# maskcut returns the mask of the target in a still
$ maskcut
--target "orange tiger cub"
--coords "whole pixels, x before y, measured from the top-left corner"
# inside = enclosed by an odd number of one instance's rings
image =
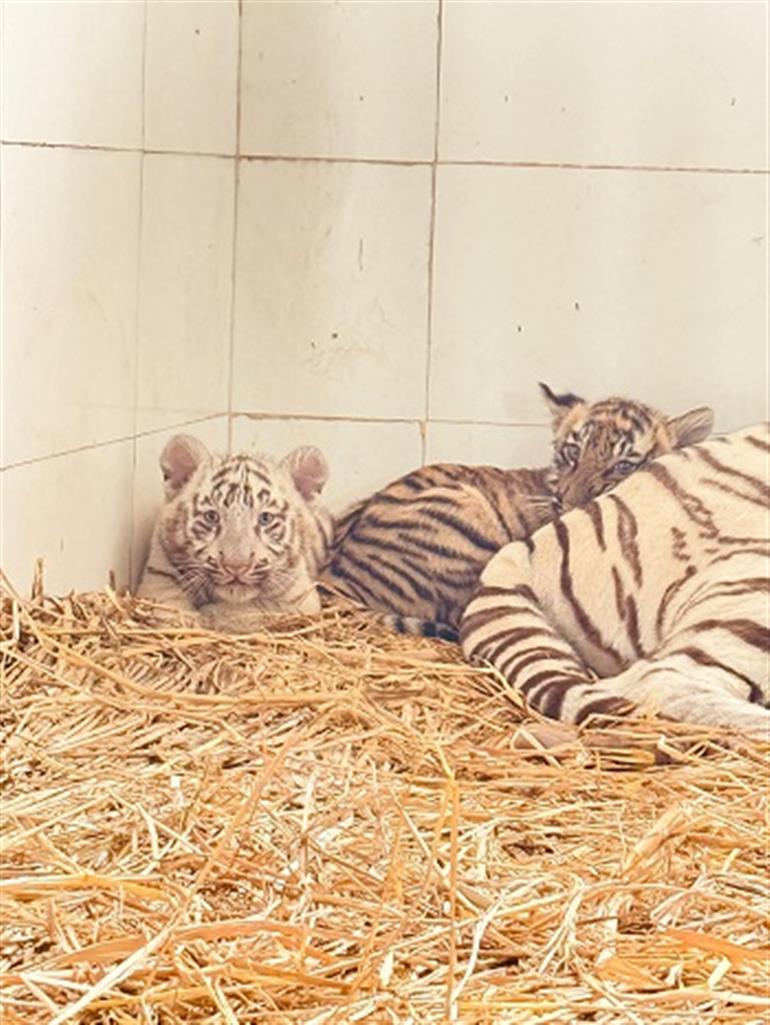
[[[770,568],[770,425],[763,424],[665,455],[604,496],[540,529],[527,544],[510,543],[489,562],[481,577],[481,586],[465,612],[461,630],[462,649],[469,659],[489,662],[542,714],[578,725],[594,714],[615,715],[640,710],[691,723],[731,727],[742,734],[770,740]]]
[[[326,559],[332,532],[332,518],[318,497],[328,477],[327,463],[318,448],[299,447],[280,462],[266,456],[244,453],[227,456],[212,455],[200,441],[188,435],[177,435],[168,442],[160,457],[166,499],[157,520],[138,594],[186,611],[198,613],[206,624],[227,629],[247,628],[250,615],[285,611],[316,612],[321,608],[315,581]]]
[[[641,403],[615,398],[589,403],[571,394],[557,395],[542,383],[540,387],[553,419],[553,464],[546,468],[505,470],[494,467],[435,464],[415,470],[353,507],[336,524],[330,566],[323,579],[334,590],[375,611],[396,630],[456,640],[461,615],[478,582],[479,574],[490,557],[512,540],[527,537],[562,510],[583,503],[610,488],[647,461],[680,446],[701,440],[712,430],[712,411],[702,406],[672,420]]]

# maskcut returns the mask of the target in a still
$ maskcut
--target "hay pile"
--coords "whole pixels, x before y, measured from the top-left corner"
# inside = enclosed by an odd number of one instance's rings
[[[110,592],[20,601],[6,590],[2,605],[3,735],[4,739],[0,1017],[4,1023],[415,1023],[436,1022],[757,1023],[769,1021],[768,948],[767,749],[728,750],[700,731],[658,724],[637,722],[607,734],[596,728],[545,753],[527,741],[526,720],[513,695],[491,672],[469,669],[450,645],[388,635],[361,614],[331,609],[314,621],[287,621],[270,633],[234,639],[187,627],[154,627],[149,606]],[[655,765],[655,748],[669,752],[669,765]]]

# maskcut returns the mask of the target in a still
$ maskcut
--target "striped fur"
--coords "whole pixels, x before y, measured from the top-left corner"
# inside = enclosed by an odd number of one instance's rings
[[[770,435],[765,424],[665,455],[609,493],[536,532],[529,544],[508,544],[486,565],[479,589],[462,617],[461,642],[467,658],[490,662],[541,714],[577,724],[596,714],[620,714],[639,709],[687,722],[730,726],[746,734],[770,738],[770,606]]]
[[[574,506],[606,490],[647,460],[707,434],[713,424],[711,410],[701,408],[671,420],[640,403],[615,398],[591,404],[570,394],[557,395],[541,384],[542,391],[553,417],[554,457],[551,468],[503,470],[494,467],[435,464],[413,471],[352,508],[336,525],[331,565],[324,579],[332,589],[377,612],[387,624],[401,631],[456,640],[461,614],[476,587],[481,570],[492,555],[511,540],[527,537],[564,507]]]
[[[318,448],[298,448],[279,463],[269,457],[245,453],[228,456],[211,455],[198,439],[179,434],[167,443],[160,460],[165,482],[166,499],[157,521],[138,594],[187,611],[209,610],[203,620],[226,626],[228,616],[238,610],[315,612],[321,608],[315,580],[327,559],[333,520],[318,498],[329,474],[326,463]]]

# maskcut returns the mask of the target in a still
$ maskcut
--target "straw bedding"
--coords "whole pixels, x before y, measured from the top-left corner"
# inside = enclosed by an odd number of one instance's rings
[[[3,773],[1,1016],[6,1023],[433,1022],[757,1023],[770,1021],[768,941],[767,746],[728,747],[718,735],[652,721],[589,727],[578,736],[543,730],[492,671],[467,667],[453,646],[387,634],[363,614],[331,607],[315,620],[286,619],[260,634],[230,638],[180,624],[156,626],[150,606],[112,592],[21,600],[6,585],[2,601]]]

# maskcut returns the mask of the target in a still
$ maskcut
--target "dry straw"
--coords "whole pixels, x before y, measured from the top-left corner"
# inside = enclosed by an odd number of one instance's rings
[[[151,607],[111,592],[21,601],[6,584],[2,601],[3,805],[0,1017],[4,1023],[381,1023],[757,1023],[770,1021],[766,746],[726,747],[723,736],[652,721],[557,735],[523,712],[515,694],[492,671],[468,668],[451,645],[393,636],[358,612],[331,608],[314,620],[285,620],[259,635],[228,637],[181,625],[154,625]]]

